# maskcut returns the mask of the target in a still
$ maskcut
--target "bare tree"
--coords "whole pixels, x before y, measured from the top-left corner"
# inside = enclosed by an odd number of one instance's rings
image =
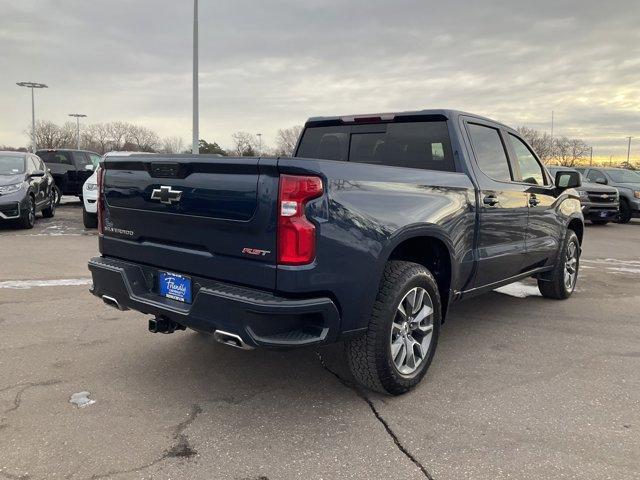
[[[161,141],[158,135],[153,131],[143,126],[129,125],[126,138],[126,145],[130,145],[133,147],[128,149],[147,152],[154,152],[160,149],[161,145]]]
[[[92,124],[85,127],[82,133],[82,144],[84,148],[95,151],[101,154],[103,154],[109,151],[111,143],[111,136],[108,124],[100,123]]]
[[[565,137],[560,137],[555,140],[554,145],[554,158],[558,161],[559,165],[570,167],[573,167],[579,164],[581,159],[586,157],[590,148],[582,139],[572,139]]]
[[[240,131],[232,134],[232,138],[234,143],[232,154],[239,156],[254,156],[256,153],[258,144],[257,140],[255,136],[249,133]]]
[[[517,130],[523,138],[528,142],[543,163],[547,163],[553,156],[553,140],[551,136],[545,132],[541,132],[537,130],[523,126],[517,128]]]
[[[184,149],[184,142],[182,138],[173,136],[175,137],[167,137],[162,140],[161,152],[169,154],[176,154],[181,153]]]
[[[66,122],[63,126],[59,126],[52,122],[40,120],[36,122],[35,131],[36,143],[39,148],[68,148],[74,145],[75,135],[75,128],[72,122]],[[30,136],[30,129],[24,133]]]
[[[299,137],[302,131],[303,126],[297,125],[292,127],[278,130],[276,141],[276,154],[280,156],[292,156]]]

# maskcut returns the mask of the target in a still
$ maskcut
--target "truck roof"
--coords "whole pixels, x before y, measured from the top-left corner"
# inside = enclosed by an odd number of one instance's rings
[[[443,120],[453,120],[463,115],[492,122],[503,126],[507,128],[512,128],[504,124],[493,119],[479,115],[459,110],[451,109],[425,109],[423,110],[379,113],[369,114],[355,114],[335,116],[322,116],[312,117],[307,120],[306,124],[318,124],[339,122],[342,123],[358,123],[358,120],[362,121],[378,119],[382,121],[395,119],[399,117],[418,117],[422,116],[429,117],[442,117]]]

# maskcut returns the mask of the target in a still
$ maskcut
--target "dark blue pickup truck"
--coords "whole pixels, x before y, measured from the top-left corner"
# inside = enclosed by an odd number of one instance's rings
[[[451,110],[429,110],[391,114],[312,118],[306,124],[293,158],[237,158],[187,155],[111,157],[103,162],[98,174],[99,256],[88,262],[93,278],[92,293],[118,309],[132,309],[151,315],[150,331],[168,333],[187,328],[212,334],[219,342],[246,349],[258,347],[286,348],[344,342],[348,364],[355,377],[367,387],[392,394],[405,393],[420,381],[433,358],[440,330],[449,308],[457,301],[527,277],[535,277],[543,296],[562,300],[570,296],[576,285],[583,228],[577,172],[561,171],[552,179],[533,151],[514,129],[483,117]]]

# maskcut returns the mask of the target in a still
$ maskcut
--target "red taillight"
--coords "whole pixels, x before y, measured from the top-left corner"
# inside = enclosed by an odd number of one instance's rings
[[[99,166],[96,173],[97,179],[97,207],[98,229],[98,234],[104,234],[104,197],[103,199],[104,191],[104,169],[100,166]]]
[[[308,201],[322,195],[323,191],[322,181],[319,177],[307,176],[281,175],[280,180],[279,191],[278,250],[278,263],[286,265],[301,265],[311,263],[315,257],[315,245],[316,241],[315,226],[305,216],[305,206]]]

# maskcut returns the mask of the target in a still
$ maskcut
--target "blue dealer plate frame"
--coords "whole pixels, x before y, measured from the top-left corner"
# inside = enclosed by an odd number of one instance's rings
[[[184,303],[190,304],[192,301],[192,283],[190,277],[169,272],[160,271],[158,276],[159,284],[159,292],[161,296]]]

